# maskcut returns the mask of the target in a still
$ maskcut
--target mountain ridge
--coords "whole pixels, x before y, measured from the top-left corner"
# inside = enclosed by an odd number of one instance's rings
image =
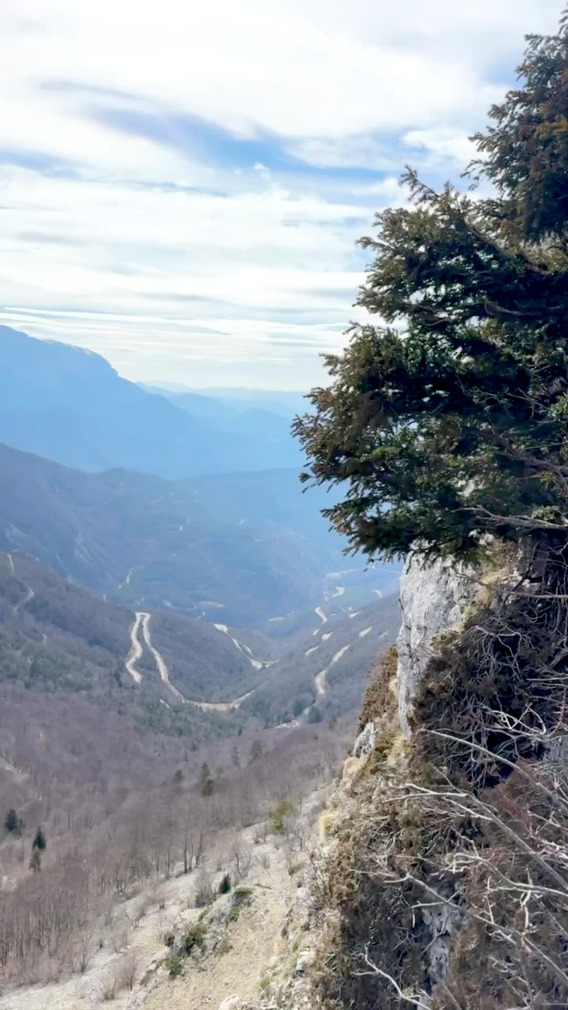
[[[72,467],[92,471],[99,471],[119,466],[145,471],[169,478],[179,478],[199,473],[244,471],[283,466],[301,466],[301,455],[285,420],[275,412],[269,426],[249,426],[241,433],[220,417],[216,420],[214,400],[208,418],[181,408],[168,397],[123,378],[101,354],[57,341],[44,341],[3,325],[0,329],[0,440],[21,450],[35,453]]]
[[[328,534],[317,508],[319,498],[303,495],[294,471],[282,470],[175,481],[124,470],[104,471],[101,475],[82,472],[0,444],[0,479],[5,490],[0,503],[0,550],[17,550],[37,556],[42,563],[98,593],[135,609],[176,609],[193,616],[233,625],[252,625],[269,618],[317,605],[323,597],[326,574],[344,566],[341,539]],[[361,566],[361,581],[372,579],[378,590],[397,577],[379,568],[365,577]]]

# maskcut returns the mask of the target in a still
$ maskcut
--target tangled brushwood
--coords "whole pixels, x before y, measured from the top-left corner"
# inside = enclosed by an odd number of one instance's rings
[[[520,578],[511,573],[469,617],[462,630],[439,643],[416,700],[412,741],[403,761],[392,762],[381,738],[353,790],[350,813],[340,828],[330,871],[331,903],[337,913],[326,939],[326,958],[317,982],[326,1006],[384,1010],[406,1003],[426,1008],[476,1010],[559,1007],[568,1005],[568,726],[566,720],[568,690],[568,564],[560,557],[540,558]],[[379,682],[372,687],[367,697],[385,697]],[[381,704],[372,715],[378,722],[384,710]]]
[[[530,36],[516,89],[490,111],[492,125],[475,139],[480,157],[469,173],[492,183],[493,196],[473,198],[448,185],[439,193],[407,171],[409,204],[379,213],[376,236],[362,241],[374,256],[358,303],[382,321],[353,327],[345,354],[327,358],[331,385],[311,392],[314,413],[295,422],[309,461],[304,480],[338,485],[343,498],[325,512],[336,529],[349,537],[352,549],[384,557],[420,555],[422,562],[454,560],[483,574],[490,554],[504,560],[500,576],[489,579],[460,627],[437,641],[413,702],[410,742],[383,730],[387,684],[375,684],[366,701],[365,719],[374,721],[375,753],[345,786],[349,814],[339,827],[329,875],[331,914],[318,975],[319,991],[328,1006],[373,1010],[404,1006],[474,1010],[541,1010],[568,1006],[568,204],[568,12],[554,37]]]

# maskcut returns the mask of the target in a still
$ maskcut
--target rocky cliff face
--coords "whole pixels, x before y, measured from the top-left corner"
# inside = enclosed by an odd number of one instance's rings
[[[473,568],[457,567],[446,559],[427,564],[417,556],[411,556],[405,564],[400,583],[400,596],[402,623],[397,642],[398,663],[399,716],[401,728],[406,737],[410,736],[410,724],[413,700],[428,663],[434,654],[436,640],[443,634],[456,629],[462,622],[468,606],[473,600],[479,588]]]
[[[565,965],[568,930],[568,807],[554,799],[559,786],[568,794],[567,770],[558,761],[558,740],[568,738],[562,719],[565,709],[568,565],[545,553],[522,556],[508,547],[497,548],[478,571],[441,561],[429,565],[415,558],[405,564],[400,593],[402,620],[397,649],[387,652],[375,663],[364,700],[358,735],[330,804],[320,819],[320,847],[310,860],[314,878],[305,887],[313,905],[302,927],[310,956],[307,970],[266,993],[253,1010],[284,1007],[288,1010],[388,1010],[403,1001],[432,1010],[482,1010],[545,1005],[568,1005]],[[521,896],[526,933],[518,927]],[[537,879],[548,895],[546,908],[542,901]]]

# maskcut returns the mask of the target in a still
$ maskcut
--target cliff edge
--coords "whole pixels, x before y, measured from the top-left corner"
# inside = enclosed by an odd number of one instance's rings
[[[427,565],[416,557],[406,563],[401,584],[402,624],[397,646],[375,662],[363,704],[358,735],[343,768],[338,788],[320,820],[320,842],[307,870],[309,901],[303,912],[301,946],[308,949],[300,972],[276,981],[252,1007],[384,1010],[408,1004],[424,1008],[495,1008],[559,1006],[568,1000],[568,802],[562,697],[565,685],[567,609],[553,558],[500,551],[476,569],[456,566],[442,560]]]

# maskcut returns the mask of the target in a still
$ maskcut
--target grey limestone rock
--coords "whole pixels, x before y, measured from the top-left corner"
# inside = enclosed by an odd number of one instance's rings
[[[405,564],[400,583],[400,598],[402,614],[402,624],[397,642],[398,657],[399,709],[400,725],[406,736],[410,736],[410,718],[412,711],[412,703],[429,661],[435,651],[435,640],[444,632],[450,631],[462,622],[468,605],[474,598],[479,587],[473,569],[458,565],[448,560],[439,560],[427,564],[416,555],[411,555]]]
[[[360,733],[355,742],[353,749],[353,755],[355,758],[368,757],[374,750],[376,739],[376,728],[374,722],[369,722]]]

